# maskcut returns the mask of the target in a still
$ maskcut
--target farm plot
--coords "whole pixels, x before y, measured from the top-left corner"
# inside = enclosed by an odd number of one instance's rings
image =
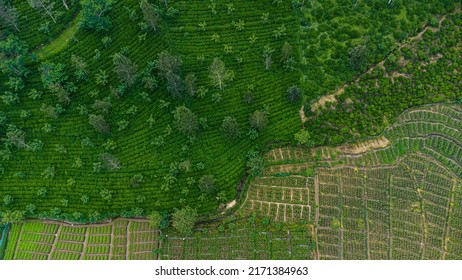
[[[63,224],[55,222],[39,222],[33,221],[13,225],[8,239],[9,243],[6,253],[5,259],[25,259],[82,260],[137,259],[157,259],[157,255],[153,252],[157,247],[159,233],[150,226],[147,221],[119,219],[112,223],[97,225],[87,225],[89,226]]]
[[[166,235],[160,251],[161,259],[170,260],[193,260],[198,259],[221,260],[225,259],[238,260],[246,260],[253,259],[257,260],[276,259],[280,260],[287,259],[312,259],[311,233],[307,225],[293,229],[283,227],[278,229],[266,227],[261,225],[251,224],[247,219],[236,223],[232,226],[196,229],[192,237],[172,236]]]
[[[432,105],[407,111],[400,116],[395,124],[389,127],[381,137],[387,146],[375,145],[366,149],[364,144],[360,153],[352,153],[352,148],[318,148],[302,152],[295,150],[301,157],[286,160],[291,152],[281,149],[270,151],[267,156],[268,164],[263,176],[253,179],[249,186],[246,199],[240,211],[247,214],[255,212],[278,221],[284,221],[274,205],[286,203],[287,195],[282,190],[292,190],[303,185],[294,183],[295,179],[305,183],[302,201],[312,209],[311,214],[297,217],[314,225],[315,257],[322,259],[460,259],[461,237],[460,207],[461,203],[460,189],[462,182],[462,111],[458,105]],[[281,167],[294,166],[281,178]],[[303,157],[312,162],[302,162]],[[308,175],[300,176],[304,171]]]

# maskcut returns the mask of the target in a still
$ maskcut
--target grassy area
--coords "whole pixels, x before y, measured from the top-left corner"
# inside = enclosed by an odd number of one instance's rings
[[[78,29],[80,20],[83,17],[79,14],[70,24],[70,26],[66,29],[56,38],[42,48],[35,52],[39,60],[44,60],[48,57],[50,57],[64,50],[73,39]]]

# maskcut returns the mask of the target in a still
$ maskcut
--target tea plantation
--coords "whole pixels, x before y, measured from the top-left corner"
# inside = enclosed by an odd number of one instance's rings
[[[231,0],[0,0],[0,218],[7,234],[0,247],[0,258],[9,259],[452,259],[461,259],[462,241],[460,220],[462,87],[461,77],[462,15],[460,1],[452,0],[318,0]]]

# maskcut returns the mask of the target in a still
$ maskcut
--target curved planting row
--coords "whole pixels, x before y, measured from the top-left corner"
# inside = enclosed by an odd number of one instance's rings
[[[360,154],[346,153],[355,150],[351,147],[321,148],[300,152],[299,148],[286,148],[270,151],[266,157],[270,160],[264,177],[257,177],[251,181],[245,202],[240,210],[243,215],[255,212],[278,221],[285,221],[287,213],[298,221],[305,221],[314,225],[314,239],[316,243],[316,258],[325,259],[460,259],[462,242],[460,235],[462,224],[459,217],[461,211],[462,161],[462,150],[461,111],[459,105],[434,105],[405,111],[384,133],[381,140],[388,145],[383,148],[374,148],[374,144]],[[293,214],[292,209],[288,212],[285,207],[280,207],[295,197],[299,208],[311,209],[311,215]],[[355,146],[364,148],[363,143]]]

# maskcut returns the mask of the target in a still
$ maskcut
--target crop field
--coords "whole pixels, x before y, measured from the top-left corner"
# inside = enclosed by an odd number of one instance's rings
[[[185,237],[173,232],[162,233],[152,228],[147,221],[127,219],[118,219],[112,223],[88,226],[74,225],[66,225],[58,223],[33,221],[13,225],[10,232],[8,248],[4,260],[35,260],[152,260],[163,259],[167,260],[190,259],[310,259],[312,254],[311,231],[307,225],[294,227],[272,227],[265,223],[250,222],[248,219],[240,221],[227,223],[221,226],[202,228],[197,228],[192,236]]]
[[[124,0],[0,0],[0,229],[8,233],[0,247],[0,258],[11,260],[153,260],[226,259],[462,259],[462,4],[457,0]]]
[[[255,178],[250,184],[246,199],[240,211],[246,213],[256,212],[278,221],[304,221],[314,224],[314,238],[316,245],[316,258],[321,259],[462,259],[462,241],[460,237],[462,222],[460,215],[462,176],[462,111],[460,105],[434,105],[409,110],[402,114],[382,135],[378,140],[388,144],[380,148],[374,148],[373,141],[369,141],[370,149],[360,144],[340,147],[308,149],[288,148],[272,150],[267,155],[268,164],[263,176]]]
[[[232,200],[236,193],[235,187],[244,175],[245,152],[271,140],[288,142],[299,124],[298,105],[288,102],[284,96],[287,89],[299,81],[298,71],[284,70],[279,62],[280,51],[286,40],[296,47],[298,22],[290,4],[284,1],[276,5],[267,5],[266,1],[234,1],[229,8],[221,1],[211,8],[210,1],[183,1],[175,4],[178,14],[162,23],[159,32],[143,32],[138,24],[143,20],[138,0],[115,1],[111,11],[112,31],[102,34],[113,42],[104,47],[100,34],[78,29],[68,46],[61,50],[63,38],[58,45],[51,42],[36,52],[41,61],[27,66],[30,71],[18,102],[1,104],[2,128],[12,125],[24,131],[26,143],[40,143],[40,149],[9,147],[1,150],[0,197],[11,196],[14,201],[7,207],[24,210],[28,204],[35,209],[27,214],[33,217],[45,217],[77,221],[94,221],[104,219],[110,215],[138,216],[154,210],[171,211],[174,207],[190,205],[202,212],[213,212],[220,202]],[[194,74],[197,79],[197,89],[194,98],[185,93],[181,99],[171,97],[159,75],[155,74],[156,85],[149,89],[136,85],[119,94],[114,92],[120,83],[114,72],[112,55],[121,51],[137,65],[141,72],[150,70],[148,63],[156,60],[160,52],[167,50],[181,58],[183,76]],[[45,61],[65,65],[67,81],[77,88],[68,101],[62,103],[42,84],[39,68]],[[200,133],[192,140],[176,132],[172,112],[177,106],[186,104],[199,118],[201,125]],[[215,88],[209,78],[209,66],[215,57],[221,58],[228,69],[235,71],[235,78],[222,90]],[[255,139],[245,135],[249,129],[249,115],[256,110],[267,110],[270,124],[265,131],[258,132]],[[203,175],[214,175],[222,197],[220,201],[204,197],[197,186],[197,180]],[[221,126],[226,116],[235,117],[244,136],[237,143],[229,143],[222,137]],[[103,115],[111,129],[109,134],[101,135],[88,122],[90,114]],[[85,80],[76,79],[74,66],[69,64],[72,56],[79,57],[87,66]],[[270,70],[265,70],[262,57],[265,47],[269,47],[276,61]],[[113,156],[120,165],[108,170],[100,159],[107,154]],[[96,100],[110,102],[110,109],[101,111],[94,106]],[[61,112],[50,117],[44,110],[58,104]],[[103,72],[107,77],[103,85],[97,84],[94,79]],[[131,182],[135,175],[143,180],[135,186]],[[32,91],[42,93],[40,97],[31,97],[26,94]],[[18,9],[38,14],[21,4]],[[6,75],[1,75],[0,82],[2,86],[7,80]],[[244,98],[248,92],[251,102],[247,104]],[[31,47],[37,44],[24,38]],[[73,22],[68,28],[73,29],[78,22]],[[7,132],[2,129],[0,139]]]
[[[153,252],[158,248],[159,240],[159,232],[151,227],[147,221],[135,220],[118,219],[110,224],[92,225],[88,226],[61,224],[62,223],[32,221],[19,224],[14,224],[11,229],[8,240],[8,245],[4,259],[9,260],[14,259],[27,260],[31,259],[44,260],[48,259],[55,260],[125,260],[129,259],[144,260],[150,260],[158,258],[157,254]]]

